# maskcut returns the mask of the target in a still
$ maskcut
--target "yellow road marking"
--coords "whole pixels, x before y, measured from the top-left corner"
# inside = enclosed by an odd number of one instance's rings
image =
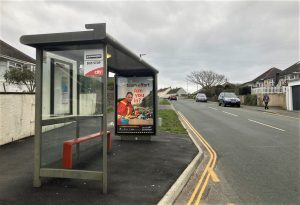
[[[226,205],[236,205],[233,203],[229,203]]]
[[[209,178],[211,177],[213,181],[220,181],[213,169],[215,166],[217,158],[217,155],[213,148],[209,145],[209,144],[202,136],[189,122],[183,115],[182,113],[178,111],[178,114],[183,120],[186,124],[193,132],[198,138],[208,151],[211,157],[205,168],[205,169],[200,178],[187,204],[187,205],[191,205],[191,204],[194,200],[196,195],[198,194],[197,201],[196,199],[195,205],[197,205],[199,204],[202,197],[204,191],[207,185]],[[199,192],[200,185],[202,184],[204,177],[205,179],[205,180],[200,190]]]
[[[211,177],[214,183],[215,182],[220,182],[220,179],[219,178],[213,169],[211,169],[210,172]]]

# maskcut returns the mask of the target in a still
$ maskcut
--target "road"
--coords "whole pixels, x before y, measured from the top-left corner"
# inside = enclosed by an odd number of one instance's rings
[[[241,108],[220,107],[215,103],[197,103],[191,100],[180,100],[173,103],[175,109],[181,112],[189,121],[202,135],[216,151],[218,155],[218,160],[216,168],[216,172],[221,176],[221,183],[225,181],[237,196],[237,198],[232,197],[232,203],[245,204],[299,204],[299,186],[300,182],[299,169],[300,158],[299,145],[299,119],[284,117]]]

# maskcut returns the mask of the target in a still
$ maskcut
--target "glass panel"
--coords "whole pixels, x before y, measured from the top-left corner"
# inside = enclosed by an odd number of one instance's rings
[[[58,168],[93,170],[101,170],[102,165],[101,161],[102,151],[102,139],[100,135],[102,128],[102,107],[103,65],[103,50],[101,45],[89,45],[85,46],[64,46],[63,50],[59,47],[49,49],[43,52],[43,79],[42,90],[43,94],[42,111],[42,139],[41,166],[48,168]]]

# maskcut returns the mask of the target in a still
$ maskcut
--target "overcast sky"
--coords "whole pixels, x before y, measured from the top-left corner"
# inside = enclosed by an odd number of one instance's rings
[[[231,83],[243,83],[251,80],[272,67],[284,69],[299,61],[299,1],[163,1],[150,2],[142,1],[23,1],[1,1],[0,6],[1,39],[29,55],[35,57],[35,49],[20,44],[19,39],[21,35],[28,34],[51,33],[75,31],[83,31],[86,23],[107,23],[107,32],[131,50],[136,54],[145,53],[144,60],[159,70],[159,88],[167,86],[187,88],[186,76],[192,71],[199,70],[210,70],[227,76]],[[196,86],[189,83],[188,88],[189,92],[196,90]]]

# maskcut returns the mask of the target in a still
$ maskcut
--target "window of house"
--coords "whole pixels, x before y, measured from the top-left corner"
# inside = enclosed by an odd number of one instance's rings
[[[22,64],[13,62],[12,61],[8,61],[8,65],[9,69],[18,68],[22,68]]]
[[[4,76],[6,69],[7,71],[7,62],[3,61],[0,61],[0,81],[5,81],[4,77],[3,74]]]

